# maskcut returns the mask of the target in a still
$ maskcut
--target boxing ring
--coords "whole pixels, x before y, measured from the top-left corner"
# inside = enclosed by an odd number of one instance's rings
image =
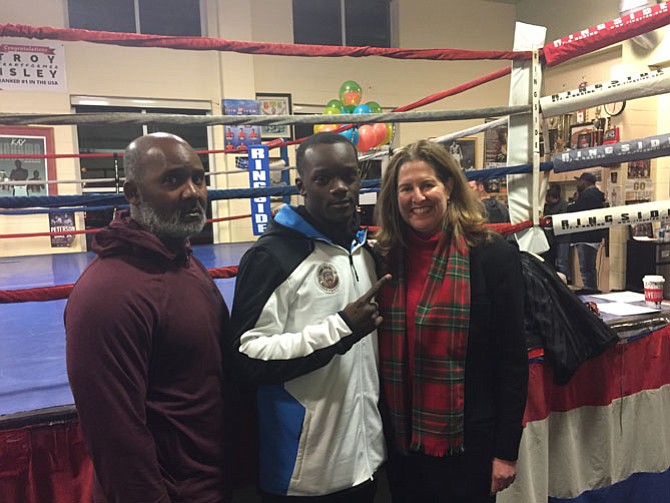
[[[508,176],[513,226],[498,229],[516,235],[522,249],[541,252],[545,247],[543,226],[561,233],[670,219],[670,201],[554,216],[550,221],[539,219],[539,201],[545,173],[670,155],[670,134],[559,153],[549,162],[539,162],[539,135],[544,117],[620,100],[670,92],[670,80],[661,70],[629,77],[626,86],[608,83],[556,95],[541,96],[541,69],[669,24],[670,12],[665,2],[629,18],[613,20],[547,44],[509,51],[418,50],[367,48],[312,48],[199,38],[196,43],[181,38],[0,25],[0,35],[193,50],[222,50],[253,54],[278,54],[294,56],[369,56],[449,60],[503,59],[513,62],[503,69],[387,113],[328,116],[167,116],[163,114],[116,114],[113,120],[123,123],[176,123],[214,126],[244,124],[319,124],[445,121],[507,115],[510,130],[508,167],[466,172],[469,179],[484,179]],[[534,352],[531,359],[529,393],[516,483],[498,496],[498,502],[658,502],[670,492],[670,357],[670,326],[640,331],[582,365],[566,386],[554,385],[551,366]],[[92,470],[79,430],[65,373],[63,311],[68,290],[92,257],[90,253],[0,259],[0,315],[4,321],[0,349],[0,501],[59,502],[89,502]],[[512,82],[509,107],[423,112],[411,110],[510,74]],[[2,214],[75,207],[77,211],[125,204],[122,195],[91,194],[79,196],[22,197],[0,198]],[[232,303],[235,267],[250,243],[195,246],[194,253],[211,272],[229,307]],[[64,125],[105,123],[113,118],[104,115],[0,114],[0,125]],[[294,187],[209,191],[211,200],[295,195]],[[445,141],[493,128],[489,123],[435,139]],[[379,189],[379,180],[366,182],[364,191],[373,192]],[[270,149],[298,142],[273,141]],[[222,150],[202,153],[220,156],[234,151]],[[2,234],[0,238],[21,240],[19,235]]]

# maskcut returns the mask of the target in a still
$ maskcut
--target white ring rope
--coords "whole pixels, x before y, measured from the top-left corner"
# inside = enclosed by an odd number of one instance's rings
[[[508,124],[508,117],[504,117],[499,119],[476,126],[462,130],[457,132],[451,133],[432,139],[432,141],[439,143],[444,143],[468,136],[476,134],[498,127]]]
[[[574,112],[581,109],[592,108],[604,104],[638,98],[653,96],[670,92],[670,75],[661,69],[654,71],[650,71],[588,86],[582,89],[574,89],[540,98],[540,104],[544,118],[552,117]]]
[[[94,179],[72,180],[27,180],[23,181],[5,180],[0,180],[0,186],[24,186],[45,185],[68,184],[81,184],[91,182],[104,182],[115,181],[115,178],[107,178],[105,179]]]
[[[480,119],[505,115],[528,114],[532,108],[528,105],[520,105],[510,106],[434,111],[418,111],[362,114],[310,115],[219,115],[197,116],[180,114],[141,113],[119,112],[64,114],[0,114],[0,125],[97,125],[120,124],[150,125],[161,124],[196,125],[212,126],[217,125],[258,125],[327,124],[365,124],[381,122],[394,122],[401,123]]]
[[[602,229],[617,225],[628,225],[642,223],[657,222],[670,219],[670,200],[664,200],[630,205],[595,209],[578,212],[551,215],[552,229],[556,235],[567,234]]]
[[[670,134],[659,135],[626,141],[613,144],[568,150],[555,154],[552,158],[554,169],[557,173],[592,167],[661,157],[670,155]]]
[[[436,138],[430,138],[430,141],[438,143],[445,143],[476,134],[504,125],[508,125],[508,117],[506,116],[499,119],[452,133],[447,134]],[[381,151],[361,156],[359,158],[360,162],[382,158],[390,153],[388,150],[381,150]]]
[[[26,180],[22,181],[8,180],[0,180],[0,186],[26,186],[47,185],[70,184],[81,184],[83,185],[95,183],[122,182],[126,180],[123,176],[119,178],[87,178],[79,180]],[[204,176],[213,176],[237,174],[244,174],[248,176],[248,171],[241,169],[222,171],[210,172],[206,172]],[[282,172],[284,171],[296,169],[295,167],[287,167],[283,164],[284,167],[271,167],[270,171]]]

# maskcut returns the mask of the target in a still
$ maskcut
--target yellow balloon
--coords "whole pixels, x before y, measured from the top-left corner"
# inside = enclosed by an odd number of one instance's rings
[[[327,125],[323,125],[323,127],[321,130],[322,132],[326,132],[333,131],[339,127],[341,126],[338,124],[325,124]]]
[[[332,131],[338,128],[340,126],[336,124],[315,124],[313,128],[314,134],[320,133],[321,132],[325,132]]]
[[[386,137],[383,143],[381,144],[388,144],[392,141],[393,137],[393,130],[394,132],[393,124],[389,123],[386,124],[388,132]]]

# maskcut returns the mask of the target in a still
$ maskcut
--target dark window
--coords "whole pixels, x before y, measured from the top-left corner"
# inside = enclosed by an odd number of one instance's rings
[[[292,7],[293,11],[294,43],[325,45],[336,45],[390,47],[390,0],[293,0]],[[342,10],[344,9],[344,31],[342,27]]]
[[[198,125],[158,124],[152,124],[147,126],[147,133],[160,132],[166,132],[174,134],[184,139],[196,150],[208,150],[208,142],[207,127]],[[205,112],[201,110],[152,108],[145,111],[153,113],[172,114],[205,115]],[[208,162],[208,156],[200,156],[204,165]]]
[[[117,0],[113,1],[105,0],[68,0],[68,10],[70,27],[90,30],[124,32],[128,32],[132,33],[136,32],[134,0]]]
[[[139,0],[140,28],[140,33],[176,36],[201,36],[201,29],[199,0]]]
[[[144,134],[142,125],[110,124],[96,126],[83,124],[77,126],[79,153],[116,153],[123,152],[126,146],[134,139]],[[101,189],[110,190],[122,187],[123,167],[121,157],[116,160],[111,157],[85,157],[80,159],[80,165],[82,181],[88,179],[100,180],[105,179],[106,181],[89,182],[83,187],[85,191],[95,191]],[[129,107],[125,108],[100,106],[75,106],[76,113],[135,112],[139,112],[139,109]]]
[[[200,7],[200,0],[68,0],[69,27],[93,30],[180,36],[201,36]],[[135,25],[137,16],[139,20],[139,26]]]
[[[346,0],[345,18],[346,34],[346,45],[351,46],[359,46],[390,47],[390,9],[389,0]]]
[[[294,132],[295,138],[304,138],[310,136],[314,133],[314,124],[295,124],[294,127]],[[313,115],[311,114],[295,114],[298,115]]]
[[[294,43],[299,44],[342,45],[342,36],[340,6],[340,0],[293,0]]]
[[[208,150],[207,127],[198,125],[153,124],[149,125],[121,125],[109,124],[97,126],[83,124],[77,126],[79,153],[122,153],[132,140],[146,133],[161,131],[175,134],[183,138],[197,151]],[[124,173],[122,156],[110,157],[85,157],[80,159],[81,178],[84,183],[83,192],[121,192],[122,188]],[[204,110],[149,108],[77,105],[74,110],[78,113],[135,112],[200,115],[205,115]],[[113,210],[92,210],[85,213],[85,225],[87,229],[104,227],[112,218]],[[213,243],[212,223],[208,223],[200,234],[191,238],[191,242],[195,244]],[[201,154],[200,158],[207,173],[209,171],[209,156]],[[211,204],[207,206],[207,218],[211,218]],[[92,235],[88,234],[86,239],[89,248]]]

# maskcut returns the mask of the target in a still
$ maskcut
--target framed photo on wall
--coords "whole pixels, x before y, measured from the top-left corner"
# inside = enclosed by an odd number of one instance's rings
[[[595,145],[594,139],[595,127],[593,123],[578,123],[570,126],[570,148],[572,149],[587,148]]]
[[[489,168],[502,167],[506,166],[507,156],[507,147],[508,125],[505,124],[500,126],[491,128],[485,131],[484,138],[484,167]],[[490,122],[495,119],[486,119],[486,122]]]
[[[579,133],[577,139],[577,147],[580,148],[584,148],[592,146],[592,142],[593,138],[592,133]]]
[[[546,146],[547,150],[545,150],[545,153],[553,154],[557,152],[559,148],[558,139],[559,141],[559,132],[557,128],[549,128],[548,131],[548,142]]]
[[[273,93],[256,93],[256,100],[259,104],[261,115],[288,115],[292,114],[292,101],[291,94]],[[280,138],[288,140],[293,139],[293,129],[291,125],[269,125],[261,127],[261,135],[262,139],[271,139]]]
[[[0,159],[0,196],[23,196],[58,195],[58,185],[45,183],[56,179],[56,165],[54,158],[32,158],[21,157],[25,155],[41,155],[54,153],[53,127],[15,127],[0,127],[0,152],[9,156],[8,158]]]
[[[225,125],[224,129],[225,147],[241,150],[245,147],[247,148],[252,145],[257,145],[261,143],[260,132],[260,126],[238,125]],[[258,104],[255,100],[243,99],[224,99],[222,102],[222,108],[224,115],[260,115]]]
[[[475,169],[476,155],[476,147],[477,139],[473,137],[466,137],[444,143],[444,145],[452,156],[456,159],[464,170]]]

